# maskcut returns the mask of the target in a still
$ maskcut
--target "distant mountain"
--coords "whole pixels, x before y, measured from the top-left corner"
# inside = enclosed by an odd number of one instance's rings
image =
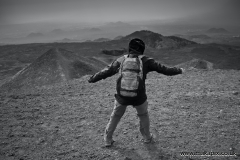
[[[210,43],[212,39],[210,36],[203,34],[189,35],[184,35],[176,34],[173,36],[175,36],[186,39],[190,41],[192,41],[202,44],[206,43]]]
[[[61,29],[55,29],[53,30],[49,33],[57,34],[61,34],[65,32],[66,31],[64,31]]]
[[[64,42],[68,43],[73,42],[82,42],[82,40],[74,39],[65,38],[55,41],[56,42],[64,43]]]
[[[118,40],[124,37],[122,36],[118,36],[114,38],[114,40]]]
[[[1,87],[10,89],[14,88],[29,87],[34,87],[51,84],[55,83],[69,80],[82,77],[87,74],[92,74],[96,72],[106,64],[100,61],[99,60],[96,64],[96,60],[91,60],[87,58],[77,56],[72,52],[62,49],[54,48],[49,50],[38,58],[31,64],[22,70],[12,77],[10,81],[7,82]]]
[[[115,56],[119,56],[122,55],[127,52],[127,49],[125,48],[121,49],[115,50],[103,50],[99,53],[103,54]]]
[[[175,66],[178,67],[179,67],[187,69],[195,68],[196,69],[205,69],[210,70],[208,69],[213,69],[213,63],[207,61],[202,59],[193,59],[187,62],[182,63],[178,65]]]
[[[112,39],[104,38],[99,38],[92,41],[95,42],[103,42],[110,41]]]
[[[101,29],[97,28],[90,28],[89,31],[95,31],[93,32],[103,31]]]
[[[106,24],[107,26],[111,26],[113,27],[116,26],[114,27],[125,26],[131,26],[129,25],[131,24],[127,23],[121,21],[117,21],[119,22],[111,22]]]
[[[32,38],[41,37],[45,35],[41,33],[40,33],[30,33],[28,36],[27,34],[27,38]]]
[[[64,38],[62,39],[55,42],[74,42],[74,40],[68,38]]]
[[[223,28],[210,28],[210,29],[205,32],[207,33],[230,33],[228,31]]]
[[[192,35],[188,37],[191,39],[210,39],[212,38],[204,34],[199,34],[201,35]]]
[[[103,31],[99,28],[85,28],[83,29],[82,30],[82,31],[93,32],[99,32]]]
[[[196,44],[196,42],[191,41],[181,38],[174,36],[164,36],[160,34],[152,32],[153,31],[143,30],[141,31],[137,31],[133,33],[122,38],[124,40],[130,40],[134,38],[139,38],[143,40],[148,47],[151,47],[156,49],[167,48],[177,48],[192,44]]]

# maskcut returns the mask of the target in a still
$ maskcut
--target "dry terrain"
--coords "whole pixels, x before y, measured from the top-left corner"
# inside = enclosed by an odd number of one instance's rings
[[[240,46],[217,44],[199,44],[172,36],[167,37],[148,31],[138,31],[120,39],[102,42],[65,43],[10,45],[0,46],[0,160],[64,160],[68,159],[85,160],[89,159],[124,160],[194,160],[205,159],[214,160],[218,159],[231,160],[240,159],[240,62]],[[99,70],[125,52],[129,41],[133,37],[141,38],[146,40],[146,55],[154,58],[164,64],[186,68],[185,74],[170,77],[154,73],[150,73],[146,82],[152,131],[155,143],[149,144],[142,144],[139,129],[139,120],[133,107],[129,106],[114,135],[115,142],[112,148],[104,148],[103,133],[113,107],[115,88],[116,76],[91,84],[87,82],[89,76]],[[221,153],[228,154],[224,156],[216,156]],[[216,154],[211,156],[205,154]]]
[[[1,128],[0,135],[0,159],[5,160],[48,160],[64,160],[71,159],[81,160],[94,159],[98,160],[102,159],[111,160],[174,160],[178,159],[189,160],[196,160],[205,159],[214,160],[218,159],[227,160],[236,160],[240,158],[240,72],[233,70],[200,70],[194,69],[192,70],[187,70],[185,74],[169,77],[159,74],[149,74],[147,81],[147,90],[149,105],[149,111],[151,122],[151,131],[154,135],[155,139],[155,143],[151,144],[144,144],[140,141],[141,137],[140,133],[138,129],[139,123],[135,109],[129,106],[116,131],[114,137],[116,141],[113,147],[109,148],[104,148],[103,137],[103,132],[113,107],[115,88],[115,82],[116,76],[107,79],[90,85],[87,81],[88,76],[85,76],[80,79],[60,83],[50,86],[44,86],[40,88],[32,90],[19,90],[7,93],[0,93],[0,124]],[[224,152],[235,156],[181,156],[180,152]]]
[[[110,63],[111,61],[125,52],[130,39],[135,37],[143,39],[146,44],[146,49],[145,54],[158,60],[164,64],[175,65],[195,59],[202,59],[214,64],[212,68],[221,69],[233,69],[240,70],[240,52],[239,41],[236,46],[235,43],[227,42],[230,45],[218,44],[197,44],[191,41],[173,36],[165,36],[149,31],[143,30],[134,32],[120,39],[103,42],[90,42],[78,43],[74,42],[66,43],[39,43],[15,45],[6,45],[0,46],[0,85],[2,84],[15,74],[28,66],[51,49],[60,48],[72,52],[80,58],[87,57],[93,60],[97,61],[101,61],[105,63]],[[80,74],[92,74],[86,70]],[[98,62],[94,64],[99,64]]]

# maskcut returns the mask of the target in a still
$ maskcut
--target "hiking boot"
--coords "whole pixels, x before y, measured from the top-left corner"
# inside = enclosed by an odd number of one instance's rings
[[[154,143],[153,137],[152,133],[151,136],[149,139],[144,139],[140,140],[142,141],[146,144]]]
[[[106,140],[105,143],[105,147],[111,147],[115,141],[113,140]]]

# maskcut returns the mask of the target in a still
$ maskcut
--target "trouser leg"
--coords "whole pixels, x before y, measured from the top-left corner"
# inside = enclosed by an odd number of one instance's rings
[[[111,141],[112,139],[113,134],[121,118],[124,114],[127,106],[126,105],[122,105],[120,104],[115,100],[114,108],[110,117],[110,119],[106,127],[104,135],[104,140],[107,141]]]
[[[136,108],[138,115],[138,116],[140,120],[140,131],[144,139],[147,140],[151,138],[150,129],[150,124],[148,112],[148,103],[146,100],[144,103],[138,106],[134,106],[134,108]]]

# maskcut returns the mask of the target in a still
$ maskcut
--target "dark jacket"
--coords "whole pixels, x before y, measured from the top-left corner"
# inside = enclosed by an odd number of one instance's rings
[[[115,97],[118,102],[123,105],[131,105],[135,106],[140,105],[146,101],[147,99],[145,85],[145,81],[147,74],[148,73],[154,71],[170,76],[180,74],[182,73],[182,70],[180,68],[172,67],[172,68],[164,66],[153,59],[146,56],[145,55],[142,59],[143,65],[143,78],[144,90],[138,96],[133,98],[131,97],[122,97],[121,95],[115,94]],[[119,70],[121,64],[124,59],[124,56],[123,56],[112,62],[112,63],[102,70],[94,75],[89,79],[89,82],[93,83],[111,76],[112,76],[120,71]],[[129,54],[130,58],[131,57],[139,56],[137,54]]]

